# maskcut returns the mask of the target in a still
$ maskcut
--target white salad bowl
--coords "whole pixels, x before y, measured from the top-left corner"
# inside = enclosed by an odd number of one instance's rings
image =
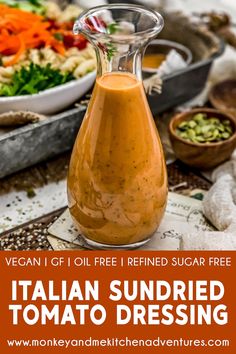
[[[48,115],[56,113],[64,109],[69,106],[75,102],[85,94],[92,86],[95,80],[96,74],[95,70],[92,72],[87,74],[83,77],[77,80],[74,80],[64,84],[40,92],[36,94],[30,95],[17,96],[9,97],[0,97],[0,113],[11,111],[15,111],[28,110],[37,113]]]

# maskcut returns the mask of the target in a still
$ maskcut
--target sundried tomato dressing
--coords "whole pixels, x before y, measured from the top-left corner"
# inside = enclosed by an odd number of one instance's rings
[[[133,74],[118,72],[108,73],[97,79],[91,100],[74,147],[70,164],[68,179],[68,195],[70,212],[76,224],[85,236],[94,241],[107,244],[116,245],[129,244],[144,240],[153,234],[159,225],[164,213],[167,197],[167,179],[165,163],[162,148],[156,127],[146,99],[142,83]]]

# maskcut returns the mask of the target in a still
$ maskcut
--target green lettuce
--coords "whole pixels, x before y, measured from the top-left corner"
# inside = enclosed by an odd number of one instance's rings
[[[63,73],[58,70],[52,68],[50,63],[46,65],[48,66],[42,67],[36,64],[31,63],[28,68],[22,67],[19,71],[15,72],[12,78],[12,82],[8,84],[0,84],[0,96],[6,96],[4,97],[26,95],[35,94],[39,92],[65,83],[75,79],[72,73]]]

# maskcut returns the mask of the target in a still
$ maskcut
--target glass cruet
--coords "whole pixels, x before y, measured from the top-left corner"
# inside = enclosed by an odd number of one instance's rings
[[[68,197],[69,209],[74,222],[83,237],[88,247],[98,249],[130,249],[139,247],[146,243],[155,233],[163,217],[167,199],[167,176],[165,162],[161,143],[146,97],[142,82],[142,56],[148,43],[160,32],[163,26],[163,20],[160,14],[141,6],[114,4],[115,5],[99,6],[81,14],[74,26],[74,34],[82,33],[95,48],[97,60],[97,78],[88,108],[73,148],[68,175]]]

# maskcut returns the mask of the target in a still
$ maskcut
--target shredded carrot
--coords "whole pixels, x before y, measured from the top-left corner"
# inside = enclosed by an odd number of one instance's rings
[[[19,34],[18,38],[20,46],[19,47],[19,48],[17,52],[12,59],[6,62],[5,63],[6,68],[7,66],[11,66],[17,63],[18,60],[23,53],[24,53],[25,49],[25,44],[22,37]]]
[[[0,54],[8,56],[13,54],[13,58],[5,62],[3,66],[10,66],[17,63],[24,52],[28,49],[50,46],[54,50],[62,55],[65,55],[65,47],[63,41],[57,40],[54,35],[54,30],[50,29],[51,25],[43,16],[28,12],[20,9],[12,8],[4,4],[0,4]]]

